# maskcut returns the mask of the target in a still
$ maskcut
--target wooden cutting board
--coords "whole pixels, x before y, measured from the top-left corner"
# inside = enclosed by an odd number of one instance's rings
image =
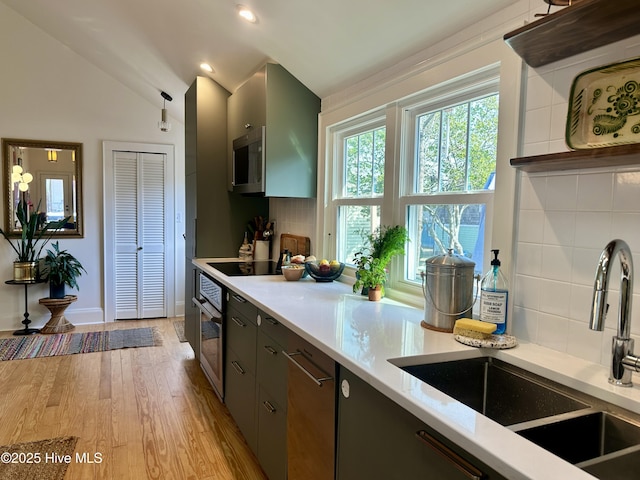
[[[310,255],[310,241],[309,237],[307,237],[282,233],[280,239],[280,253],[284,252],[285,248],[293,255],[303,254],[305,257]]]

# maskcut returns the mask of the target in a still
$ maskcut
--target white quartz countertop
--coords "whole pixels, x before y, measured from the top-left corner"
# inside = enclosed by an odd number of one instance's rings
[[[452,335],[422,328],[423,311],[388,299],[371,303],[366,297],[352,293],[351,285],[341,282],[317,283],[311,278],[289,283],[280,275],[227,277],[207,264],[222,259],[193,259],[194,265],[245,298],[311,343],[433,428],[510,479],[594,479],[590,475],[405,372],[388,361],[393,358],[396,364],[409,365],[487,355],[491,355],[555,381],[636,412],[640,414],[640,387],[628,388],[615,387],[609,384],[607,368],[538,345],[523,343],[510,350],[482,350],[465,346],[455,341]]]

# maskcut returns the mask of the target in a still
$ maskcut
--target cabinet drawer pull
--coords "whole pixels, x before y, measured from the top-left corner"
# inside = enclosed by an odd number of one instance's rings
[[[234,299],[240,303],[245,303],[248,301],[239,295],[235,294],[232,295],[233,299]]]
[[[269,401],[265,401],[264,400],[263,405],[268,412],[272,414],[276,413],[276,409]]]
[[[417,438],[429,448],[448,462],[459,471],[467,478],[471,480],[481,480],[485,478],[484,473],[479,470],[474,466],[455,452],[443,444],[438,440],[423,430],[421,430],[416,433]]]
[[[277,355],[277,351],[272,347],[268,345],[266,345],[263,347],[269,354],[273,355]]]
[[[333,380],[333,377],[327,375],[321,378],[317,378],[296,360],[294,356],[302,355],[302,352],[298,351],[290,353],[283,351],[283,355],[295,365],[317,385],[317,386],[322,387],[322,382]]]
[[[238,318],[234,316],[231,317],[231,318],[238,326],[242,327],[246,327],[247,325]]]
[[[266,317],[266,319],[271,325],[275,326],[279,324],[279,322],[273,318],[271,317]]]
[[[239,374],[243,375],[246,373],[239,363],[235,361],[232,361],[231,363],[234,368]]]

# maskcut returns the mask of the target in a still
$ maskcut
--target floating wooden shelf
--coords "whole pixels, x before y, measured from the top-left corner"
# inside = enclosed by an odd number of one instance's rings
[[[575,0],[575,4],[551,14],[506,34],[504,40],[529,66],[538,67],[639,34],[640,11],[637,0]]]
[[[590,149],[514,158],[510,162],[512,166],[527,172],[542,172],[619,166],[640,165],[640,144],[627,144],[616,146]]]

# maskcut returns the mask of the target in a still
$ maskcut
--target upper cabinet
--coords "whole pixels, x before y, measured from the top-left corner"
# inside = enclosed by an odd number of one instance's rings
[[[638,0],[581,0],[572,5],[526,25],[505,35],[504,40],[529,66],[538,67],[599,47],[633,36],[638,34]]]
[[[264,177],[264,192],[259,192],[269,197],[286,197],[307,198],[316,197],[317,168],[318,116],[320,109],[320,99],[279,64],[268,63],[228,98],[228,152],[229,157],[228,180],[229,190],[233,190],[233,140],[265,127],[264,149],[262,170]]]

